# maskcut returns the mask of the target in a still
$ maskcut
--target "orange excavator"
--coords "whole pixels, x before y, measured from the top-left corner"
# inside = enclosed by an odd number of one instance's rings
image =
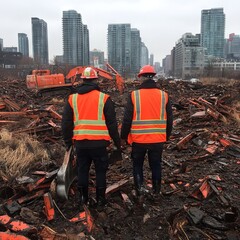
[[[70,70],[66,77],[62,74],[51,74],[50,70],[33,70],[31,75],[27,75],[26,80],[27,87],[32,90],[39,95],[45,92],[53,91],[58,90],[65,90],[70,92],[73,87],[81,82],[81,76],[84,70],[87,66],[79,66]],[[100,85],[106,86],[107,83],[115,85],[120,93],[122,95],[124,88],[124,81],[120,74],[108,63],[106,65],[109,71],[99,68],[90,66],[97,71],[100,81]],[[104,81],[106,79],[111,81]]]

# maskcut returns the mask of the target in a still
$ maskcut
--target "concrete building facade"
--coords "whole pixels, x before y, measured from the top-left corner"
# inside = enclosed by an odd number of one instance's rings
[[[200,42],[199,37],[198,35],[192,35],[191,33],[187,33],[182,36],[182,37],[177,43],[175,46],[174,70],[174,73],[175,77],[180,78],[189,78],[196,77],[202,74],[205,64],[205,60],[206,52],[205,48],[200,46]]]
[[[240,59],[240,35],[235,35],[234,33],[230,33],[232,34],[229,34],[229,38],[227,39],[225,48],[226,50],[226,58],[231,59]]]
[[[240,61],[228,61],[224,60],[222,61],[214,62],[213,61],[212,66],[215,68],[219,69],[221,71],[225,70],[223,69],[227,70],[240,71]]]

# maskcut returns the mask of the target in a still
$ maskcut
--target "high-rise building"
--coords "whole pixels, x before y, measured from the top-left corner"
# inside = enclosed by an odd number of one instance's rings
[[[187,33],[182,36],[182,38],[176,43],[175,48],[174,70],[174,75],[179,78],[187,78],[196,77],[202,74],[205,64],[205,60],[206,52],[205,48],[200,45],[200,40],[198,35],[192,35],[191,33]]]
[[[151,66],[154,66],[154,55],[152,54],[150,54],[150,57],[149,62]]]
[[[132,28],[131,31],[131,73],[134,75],[139,72],[139,71],[141,67],[141,42],[140,31],[138,29],[134,28]]]
[[[172,56],[170,55],[168,55],[163,59],[162,64],[164,72],[164,75],[168,77],[172,75]]]
[[[229,34],[229,38],[227,40],[225,50],[226,48],[226,57],[229,59],[236,59],[236,58],[240,59],[240,35],[236,35],[233,33],[231,34]]]
[[[201,45],[207,49],[207,54],[210,56],[216,57],[220,57],[220,58],[224,56],[224,46],[225,24],[225,15],[223,11],[223,8],[214,8],[216,9],[202,10],[201,15]]]
[[[141,46],[141,67],[149,64],[149,54],[148,49],[144,43],[142,41]]]
[[[87,25],[83,25],[83,65],[89,65],[90,60],[89,39],[89,31],[87,27]]]
[[[107,37],[108,43],[107,50],[108,48],[108,60],[111,66],[117,70],[121,75],[125,77],[130,75],[131,71],[131,28],[130,24],[109,24],[108,27],[108,33]]]
[[[0,51],[3,51],[3,39],[0,38]]]
[[[65,63],[71,65],[78,65],[82,66],[85,65],[89,65],[89,32],[87,26],[88,25],[83,25],[82,20],[81,14],[78,13],[74,10],[70,10],[68,11],[63,11],[62,26],[63,24],[63,58]]]
[[[27,34],[23,33],[18,33],[18,47],[19,53],[20,51],[23,55],[24,56],[29,57],[29,43],[28,39]]]
[[[48,45],[48,39],[47,24],[44,20],[34,17],[32,19],[32,37],[33,55],[34,61],[41,64],[49,64]]]
[[[175,59],[176,51],[176,47],[174,46],[171,51],[171,69],[169,75],[170,76],[172,77],[175,76],[175,72],[174,74],[175,68]]]
[[[156,72],[156,73],[160,73],[161,69],[162,71],[163,69],[160,64],[160,62],[154,62],[154,65],[153,65]]]

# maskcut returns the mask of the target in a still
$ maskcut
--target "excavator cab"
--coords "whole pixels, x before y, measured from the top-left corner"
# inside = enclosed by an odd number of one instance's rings
[[[39,90],[46,89],[58,86],[63,86],[65,83],[64,75],[62,74],[52,74],[51,75],[50,70],[33,70],[31,75],[27,75],[26,81],[27,85],[28,88],[38,92]]]

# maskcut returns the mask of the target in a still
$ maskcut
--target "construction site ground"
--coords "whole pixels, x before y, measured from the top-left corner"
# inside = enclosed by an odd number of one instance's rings
[[[38,98],[26,88],[25,80],[2,75],[0,79],[0,239],[55,239],[100,239],[114,240],[118,239],[131,240],[157,239],[202,240],[206,239],[223,240],[240,240],[240,218],[239,214],[240,186],[240,81],[205,81],[194,83],[179,81],[158,81],[159,87],[168,92],[172,101],[174,118],[174,125],[171,139],[165,144],[162,163],[162,186],[160,199],[154,199],[151,193],[151,172],[146,158],[144,165],[145,191],[144,198],[139,201],[134,190],[132,174],[131,146],[127,146],[123,151],[123,160],[110,163],[107,175],[107,206],[101,211],[93,207],[95,198],[95,175],[93,165],[90,171],[89,193],[91,200],[91,204],[85,208],[85,212],[79,216],[78,196],[75,180],[69,191],[69,199],[65,201],[60,200],[56,194],[57,172],[63,161],[65,149],[61,133],[61,116],[67,96],[57,93],[46,94]],[[127,81],[125,85],[124,95],[120,95],[112,85],[101,86],[104,92],[108,93],[115,103],[118,122],[122,122],[124,107],[129,93],[140,84],[136,81]],[[52,200],[50,208],[44,200],[47,193]]]

